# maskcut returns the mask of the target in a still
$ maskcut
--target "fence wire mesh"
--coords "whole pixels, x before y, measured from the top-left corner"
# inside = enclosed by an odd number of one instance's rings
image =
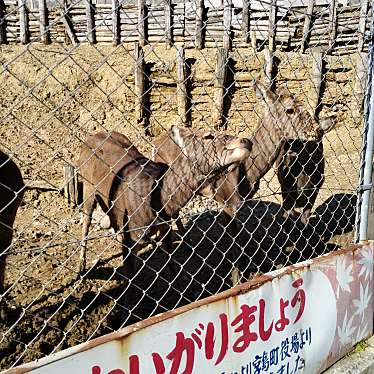
[[[0,46],[2,67],[0,73],[0,130],[1,134],[0,171],[0,332],[1,369],[6,369],[80,343],[148,317],[216,293],[266,272],[327,253],[353,242],[364,100],[367,74],[367,55],[372,9],[368,1],[352,2],[300,0],[242,1],[119,1],[67,1],[61,2],[0,0]]]

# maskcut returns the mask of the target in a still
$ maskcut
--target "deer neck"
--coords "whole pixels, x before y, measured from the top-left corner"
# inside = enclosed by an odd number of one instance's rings
[[[255,183],[269,171],[279,155],[282,143],[284,139],[284,135],[270,119],[270,121],[264,118],[253,134],[251,139],[253,143],[251,154],[245,163],[247,170],[249,169],[248,177],[251,182]]]
[[[161,199],[165,212],[171,217],[175,216],[183,206],[185,206],[199,188],[199,180],[201,175],[198,168],[192,164],[188,158],[184,156],[179,156],[163,177],[163,183],[161,191]]]

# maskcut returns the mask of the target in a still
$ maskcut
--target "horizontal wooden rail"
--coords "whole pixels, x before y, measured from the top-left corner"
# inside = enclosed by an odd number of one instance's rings
[[[194,47],[201,49],[208,45],[221,46],[227,49],[248,43],[254,48],[266,45],[272,54],[279,45],[304,50],[318,48],[327,52],[349,53],[353,50],[366,51],[368,45],[372,13],[372,4],[367,0],[362,0],[359,5],[343,6],[336,1],[327,1],[321,5],[313,0],[309,0],[305,6],[286,8],[277,0],[271,0],[268,6],[260,8],[256,4],[246,0],[233,4],[231,0],[225,0],[222,5],[215,8],[201,0],[192,0],[182,3],[175,0],[164,0],[148,3],[144,0],[137,0],[136,4],[123,4],[117,0],[106,3],[90,0],[57,7],[43,0],[30,4],[24,0],[0,0],[0,43],[13,42],[27,44],[32,40],[45,43],[68,40],[74,44],[85,42],[129,43],[138,42],[141,47],[148,43],[164,41],[170,46],[177,42],[184,42],[186,47]],[[34,19],[39,19],[40,28],[35,27]]]

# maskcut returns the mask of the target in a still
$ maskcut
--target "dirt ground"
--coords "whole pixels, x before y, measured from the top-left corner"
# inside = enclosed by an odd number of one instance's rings
[[[152,139],[135,120],[133,77],[133,52],[131,47],[91,46],[70,47],[33,45],[35,46],[0,46],[0,124],[1,148],[18,163],[28,185],[43,184],[43,189],[29,188],[17,215],[12,253],[8,257],[6,280],[8,289],[5,300],[9,308],[9,318],[0,322],[0,368],[3,369],[32,360],[114,330],[121,326],[228,288],[233,261],[237,260],[246,277],[318,255],[348,244],[353,240],[357,182],[361,141],[361,125],[354,120],[353,111],[358,105],[354,95],[357,55],[328,57],[321,116],[335,114],[338,120],[337,128],[325,137],[326,181],[319,194],[310,224],[304,228],[298,223],[286,221],[280,208],[279,186],[272,169],[263,179],[257,197],[246,204],[238,215],[244,229],[234,242],[224,231],[215,204],[197,198],[184,209],[185,222],[189,228],[188,240],[180,243],[176,234],[174,259],[180,272],[179,278],[170,272],[170,256],[160,249],[139,259],[138,274],[129,290],[121,269],[120,244],[98,225],[99,215],[91,234],[98,238],[89,242],[89,271],[83,279],[76,279],[81,224],[81,214],[78,208],[70,207],[61,191],[64,185],[63,166],[76,160],[79,145],[89,133],[105,129],[123,132],[149,157]],[[232,53],[232,67],[235,77],[230,86],[227,119],[228,132],[243,135],[250,135],[263,109],[256,101],[251,85],[252,78],[263,79],[263,54],[244,47]],[[158,135],[171,125],[177,123],[175,50],[157,46],[147,46],[145,51],[149,83],[150,128],[153,135]],[[213,49],[186,50],[186,57],[192,71],[188,88],[191,94],[193,129],[209,129],[214,87],[215,53]],[[278,53],[277,86],[286,86],[308,107],[313,93],[311,78],[312,56],[295,53]],[[237,259],[238,247],[244,255]]]

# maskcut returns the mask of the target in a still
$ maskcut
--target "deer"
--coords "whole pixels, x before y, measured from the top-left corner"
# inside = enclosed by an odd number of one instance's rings
[[[5,291],[5,276],[7,255],[12,242],[13,232],[13,226],[18,209],[22,201],[25,189],[25,186],[20,169],[6,154],[0,151],[0,314],[4,319],[6,315],[5,305],[2,301]]]
[[[200,195],[212,198],[223,205],[224,220],[230,234],[235,237],[239,229],[235,221],[236,213],[247,199],[251,199],[259,189],[260,180],[271,168],[280,155],[284,143],[292,140],[321,142],[323,135],[332,129],[335,124],[333,117],[327,117],[318,121],[308,113],[298,100],[286,88],[274,92],[259,81],[254,81],[253,86],[256,96],[264,106],[265,110],[254,132],[250,138],[252,145],[251,155],[244,161],[221,177],[209,184],[205,184],[198,192]],[[171,164],[180,151],[175,143],[170,141],[165,135],[153,141],[153,161]],[[177,220],[178,230],[181,236],[185,236],[185,229],[181,221]]]
[[[303,225],[308,224],[312,209],[318,195],[320,189],[324,183],[324,179],[325,162],[323,150],[323,144],[321,140],[317,141],[303,141],[296,139],[284,143],[279,157],[276,162],[276,171],[278,180],[281,187],[282,200],[282,207],[286,212],[284,217],[298,217],[297,209],[301,209],[300,220]]]
[[[149,243],[161,242],[167,253],[172,253],[171,218],[179,215],[180,210],[205,183],[209,183],[222,174],[224,170],[229,169],[246,159],[250,154],[252,144],[249,139],[225,135],[221,135],[206,137],[198,136],[190,130],[172,126],[166,134],[179,150],[179,154],[171,165],[152,161],[139,152],[126,136],[116,132],[106,133],[102,132],[89,136],[81,147],[80,154],[77,166],[83,186],[83,219],[81,249],[78,273],[83,274],[86,269],[86,244],[93,211],[97,202],[109,218],[111,227],[120,235],[125,272],[128,278],[135,272],[135,257],[130,254],[140,254]]]

